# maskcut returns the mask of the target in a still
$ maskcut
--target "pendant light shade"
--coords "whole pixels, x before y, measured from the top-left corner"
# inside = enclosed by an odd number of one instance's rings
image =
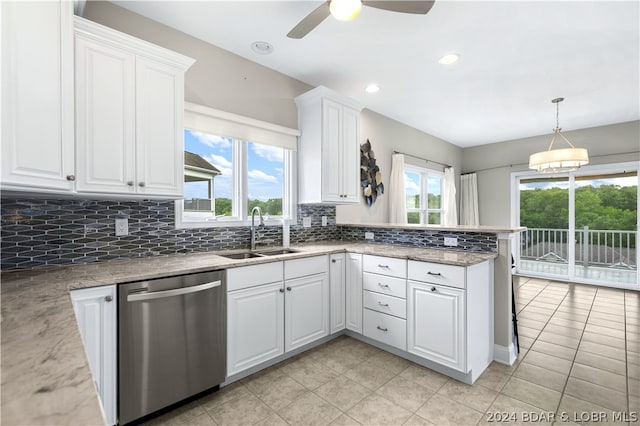
[[[553,137],[547,151],[539,152],[531,155],[529,161],[529,168],[542,173],[548,173],[572,171],[584,165],[588,164],[589,160],[587,150],[582,148],[576,148],[561,132],[559,125],[559,104],[565,98],[557,98],[550,101],[556,104],[556,126]],[[552,149],[554,142],[559,135],[571,148],[562,149]]]

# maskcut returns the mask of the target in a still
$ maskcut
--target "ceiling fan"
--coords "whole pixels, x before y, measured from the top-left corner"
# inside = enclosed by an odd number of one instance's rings
[[[404,13],[417,14],[427,14],[434,4],[435,0],[410,0],[408,1],[396,0],[328,0],[323,3],[299,22],[286,36],[295,39],[300,39],[304,37],[330,15],[333,15],[337,19],[345,21],[351,20],[357,16],[361,9],[362,5],[385,10]]]

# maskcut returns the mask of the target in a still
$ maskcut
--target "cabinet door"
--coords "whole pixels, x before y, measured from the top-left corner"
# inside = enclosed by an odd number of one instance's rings
[[[183,191],[183,136],[184,94],[183,71],[154,61],[138,57],[136,61],[136,180],[137,192],[150,195],[182,196]]]
[[[2,162],[1,181],[3,189],[45,190],[70,191],[74,189],[73,175],[75,175],[74,163],[73,48],[73,3],[68,1],[32,2],[5,1],[0,4],[1,9],[2,49]]]
[[[321,338],[329,334],[329,283],[328,274],[324,273],[285,281],[286,290],[285,305],[285,353]]]
[[[343,107],[341,159],[342,163],[341,167],[342,175],[340,178],[342,185],[342,202],[359,203],[361,188],[360,183],[359,132],[360,115],[358,111],[345,106]]]
[[[79,192],[135,193],[135,109],[134,91],[135,55],[78,34],[76,38],[76,123],[78,178],[77,188]]]
[[[362,317],[362,291],[363,283],[362,260],[362,254],[346,253],[345,277],[346,285],[346,328],[355,332],[362,333]]]
[[[330,307],[330,332],[334,333],[346,328],[346,316],[345,299],[346,295],[345,282],[345,254],[334,254],[330,256],[330,296],[331,300]]]
[[[71,291],[71,298],[91,370],[104,410],[108,425],[116,425],[116,326],[117,302],[115,286],[108,286]]]
[[[408,336],[407,340],[408,352],[418,355],[433,361],[466,373],[465,322],[465,291],[460,289],[408,281]]]
[[[227,375],[229,376],[283,354],[284,348],[284,301],[283,282],[268,284],[227,293],[227,308],[228,312],[227,333]]]
[[[327,202],[336,202],[340,203],[344,201],[342,179],[343,162],[345,162],[342,141],[343,136],[342,123],[342,105],[329,99],[323,99],[322,104],[322,171],[322,201]]]

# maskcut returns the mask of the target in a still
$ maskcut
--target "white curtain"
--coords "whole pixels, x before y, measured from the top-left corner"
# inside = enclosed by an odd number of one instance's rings
[[[389,223],[406,224],[407,222],[406,199],[404,175],[404,154],[392,154],[392,163],[390,179],[389,200]]]
[[[444,170],[443,187],[444,211],[443,225],[447,226],[456,225],[458,224],[457,214],[456,199],[455,175],[453,167],[449,167]]]
[[[460,225],[479,226],[478,188],[477,190],[477,177],[476,173],[467,174],[461,175],[460,196]]]

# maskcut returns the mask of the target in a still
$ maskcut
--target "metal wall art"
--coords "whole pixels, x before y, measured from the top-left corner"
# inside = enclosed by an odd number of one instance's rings
[[[380,170],[376,163],[374,151],[372,150],[370,141],[367,139],[366,143],[360,145],[360,151],[361,155],[360,164],[360,179],[366,204],[370,206],[375,202],[378,195],[382,195],[384,192],[384,187]]]

